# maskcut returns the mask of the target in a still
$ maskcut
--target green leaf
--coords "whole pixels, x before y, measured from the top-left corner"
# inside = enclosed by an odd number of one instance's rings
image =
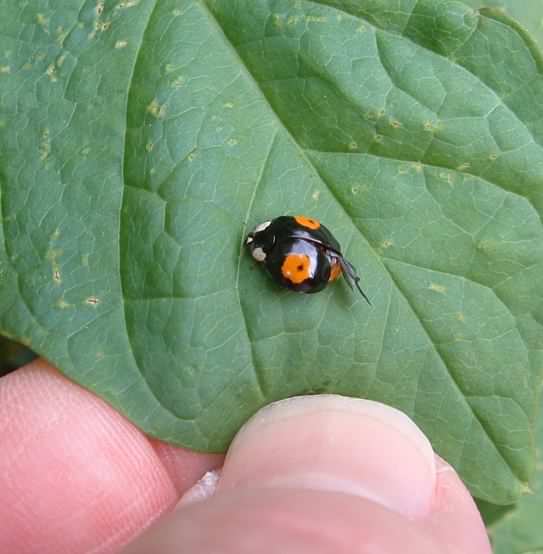
[[[502,505],[497,505],[476,499],[475,498],[476,505],[479,510],[484,522],[486,527],[488,528],[493,525],[500,520],[507,514],[512,510],[516,508],[516,504],[504,506]]]
[[[521,498],[513,510],[507,512],[501,520],[489,529],[495,554],[543,554],[543,530],[541,526],[541,515],[543,511],[543,423],[542,418],[543,412],[541,412],[538,424],[537,443],[537,467],[529,494]]]
[[[486,6],[499,8],[503,10],[512,17],[519,21],[530,33],[542,47],[543,45],[543,5],[541,0],[465,0],[465,3],[475,8],[480,8]]]
[[[223,450],[241,424],[263,404],[291,395],[327,391],[384,401],[407,412],[431,438],[434,448],[457,468],[475,496],[499,504],[511,504],[526,487],[533,465],[532,430],[543,355],[543,228],[543,120],[541,56],[529,39],[510,21],[491,12],[478,13],[458,2],[435,0],[308,1],[222,0],[13,1],[0,0],[0,175],[2,221],[0,247],[0,329],[26,343],[76,381],[101,395],[147,432],[168,441],[203,450]],[[339,282],[315,297],[280,291],[245,255],[241,241],[250,226],[283,213],[303,213],[320,218],[332,229],[363,276],[371,307]]]

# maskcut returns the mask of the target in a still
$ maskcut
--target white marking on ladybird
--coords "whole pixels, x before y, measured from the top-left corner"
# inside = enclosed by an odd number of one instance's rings
[[[258,247],[252,250],[252,255],[255,260],[259,262],[263,262],[266,258],[266,254],[262,248]]]
[[[248,236],[246,239],[246,244],[249,244],[253,242],[254,238],[252,236]]]
[[[256,226],[254,230],[254,233],[262,232],[263,231],[270,226],[271,222],[272,221],[268,220]]]

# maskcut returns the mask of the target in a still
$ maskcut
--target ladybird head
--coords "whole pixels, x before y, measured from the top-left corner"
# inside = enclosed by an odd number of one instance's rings
[[[248,235],[245,242],[253,258],[259,262],[264,262],[268,254],[275,243],[275,235],[269,228],[272,222],[270,221],[265,221],[254,228]]]

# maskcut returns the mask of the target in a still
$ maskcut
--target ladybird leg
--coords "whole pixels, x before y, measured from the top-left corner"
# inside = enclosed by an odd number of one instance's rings
[[[352,264],[342,256],[339,259],[339,261],[341,266],[346,280],[351,289],[353,289],[353,282],[360,293],[370,306],[372,305],[368,297],[361,288],[359,284],[360,278],[358,275],[356,270]]]

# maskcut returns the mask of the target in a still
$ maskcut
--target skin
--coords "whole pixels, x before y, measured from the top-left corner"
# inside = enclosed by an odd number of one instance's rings
[[[380,554],[397,552],[491,554],[484,526],[471,498],[452,468],[434,454],[428,441],[411,420],[394,409],[373,402],[328,395],[295,398],[265,407],[241,429],[229,450],[218,486],[208,478],[179,504],[180,499],[206,471],[222,464],[221,456],[193,453],[148,438],[101,400],[66,379],[44,361],[38,361],[0,379],[0,552],[24,554],[142,553],[289,553]]]

